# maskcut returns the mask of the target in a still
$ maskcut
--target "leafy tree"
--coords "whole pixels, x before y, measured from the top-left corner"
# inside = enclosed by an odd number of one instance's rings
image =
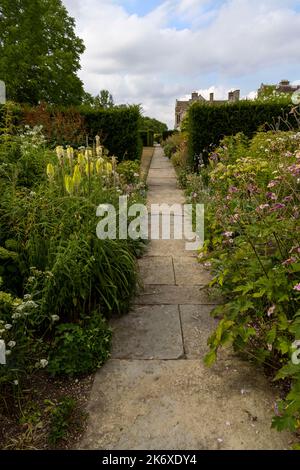
[[[101,92],[96,96],[95,101],[96,106],[105,109],[113,107],[114,105],[113,97],[112,96],[108,90],[103,89],[103,90],[99,91]]]
[[[113,97],[108,90],[102,89],[99,94],[94,97],[90,93],[86,92],[84,92],[82,103],[84,105],[90,106],[91,107],[95,109],[108,109],[114,107],[114,102]]]
[[[7,98],[15,101],[36,104],[43,101],[53,104],[71,105],[81,102],[83,91],[82,83],[76,74],[80,67],[80,56],[84,51],[83,41],[75,35],[75,21],[70,16],[60,0],[0,0],[0,79],[5,81],[7,88]]]
[[[160,134],[168,130],[168,126],[165,124],[154,118],[143,116],[142,119],[142,124],[141,126],[143,130],[148,131],[148,130],[152,131],[157,134]]]

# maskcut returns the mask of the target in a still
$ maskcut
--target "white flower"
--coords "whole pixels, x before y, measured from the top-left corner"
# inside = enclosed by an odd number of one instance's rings
[[[26,294],[25,296],[24,294],[24,300],[26,301],[31,300],[31,295],[30,294]]]
[[[41,359],[40,361],[40,365],[43,369],[44,368],[48,365],[48,360],[44,359]]]
[[[19,383],[18,380],[14,380],[13,383],[16,387]]]
[[[8,330],[12,328],[12,324],[5,324],[5,326],[4,326],[6,330]]]
[[[8,344],[9,347],[12,348],[16,345],[16,342],[14,341],[9,341]]]
[[[58,321],[59,321],[60,317],[57,315],[52,315],[51,318],[53,322]]]
[[[7,356],[11,354],[11,350],[6,350],[5,354],[7,355]]]
[[[17,313],[12,314],[12,319],[17,319],[21,317],[21,314],[17,312]]]

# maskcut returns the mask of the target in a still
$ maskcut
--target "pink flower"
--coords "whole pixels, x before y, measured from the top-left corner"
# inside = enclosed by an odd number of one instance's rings
[[[270,188],[274,187],[280,182],[277,180],[274,180],[270,181],[270,182],[267,187]]]
[[[268,192],[266,195],[266,197],[272,200],[277,200],[277,196],[276,194],[272,192]]]
[[[288,259],[281,263],[285,266],[290,265],[294,263],[297,262],[297,259],[294,257],[292,257]]]
[[[228,193],[230,194],[235,193],[239,191],[237,187],[233,186],[231,186],[230,188],[229,186]]]
[[[293,200],[293,196],[287,196],[282,200],[285,202],[289,202]]]
[[[295,285],[293,289],[296,291],[299,291],[300,293],[300,283],[299,283]]]
[[[228,232],[230,231],[226,232],[222,233],[224,234],[221,234],[227,238],[231,238],[233,236],[233,232]]]
[[[294,176],[298,176],[300,173],[300,165],[298,164],[293,164],[292,166],[288,167],[288,171]]]
[[[278,204],[274,204],[271,209],[273,211],[279,210],[284,208],[286,207],[285,204],[277,203]]]
[[[259,206],[256,208],[256,211],[258,211],[266,209],[270,207],[270,205],[268,204],[263,204]]]

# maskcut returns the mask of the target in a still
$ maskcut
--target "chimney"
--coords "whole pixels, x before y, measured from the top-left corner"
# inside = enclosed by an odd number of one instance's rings
[[[213,102],[214,100],[214,93],[210,93],[209,97],[210,95],[210,102]]]
[[[191,98],[193,99],[191,100],[197,100],[198,98],[198,93],[196,92],[192,92]]]
[[[235,90],[233,93],[233,100],[235,101],[239,101],[240,99],[240,90]]]

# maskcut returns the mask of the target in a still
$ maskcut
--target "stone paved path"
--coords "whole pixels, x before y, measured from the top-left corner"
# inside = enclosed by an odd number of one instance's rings
[[[112,357],[96,374],[88,407],[89,419],[87,430],[80,445],[81,449],[165,449],[169,450],[210,449],[287,449],[290,442],[290,434],[280,434],[270,429],[274,392],[264,378],[261,372],[227,352],[222,355],[218,363],[210,369],[203,366],[202,358],[207,350],[206,341],[215,323],[210,314],[214,301],[209,298],[203,288],[209,280],[209,274],[197,262],[195,253],[186,251],[184,241],[172,240],[152,240],[146,254],[139,262],[140,273],[144,286],[135,300],[131,313],[113,321],[114,335]],[[156,148],[148,176],[148,203],[184,203],[183,192],[177,188],[175,170],[160,148]]]

